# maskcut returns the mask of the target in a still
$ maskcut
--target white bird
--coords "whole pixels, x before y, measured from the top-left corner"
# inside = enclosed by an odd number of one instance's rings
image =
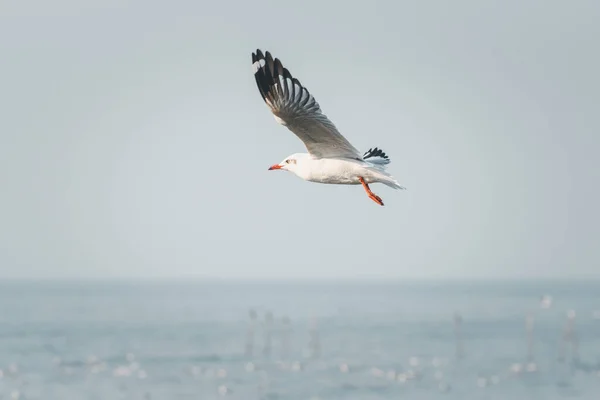
[[[390,163],[390,159],[381,149],[373,148],[362,154],[340,133],[332,122],[322,113],[319,105],[309,92],[282,64],[278,58],[273,59],[267,50],[264,56],[261,50],[257,50],[252,56],[253,69],[257,85],[261,95],[271,110],[277,122],[285,126],[303,142],[309,153],[293,153],[280,163],[272,166],[268,170],[286,170],[307,181],[327,184],[362,185],[370,198],[383,207],[383,200],[371,191],[369,183],[382,183],[395,189],[405,189],[386,170],[386,165]]]

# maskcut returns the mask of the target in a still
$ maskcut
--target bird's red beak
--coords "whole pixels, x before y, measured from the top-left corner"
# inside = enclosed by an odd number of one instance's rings
[[[276,165],[272,165],[271,168],[270,166],[268,170],[275,170],[283,168],[278,164],[274,164]]]

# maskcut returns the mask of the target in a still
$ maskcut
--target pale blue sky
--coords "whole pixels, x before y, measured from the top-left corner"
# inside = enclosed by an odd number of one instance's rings
[[[227,278],[374,278],[599,277],[600,169],[598,165],[600,84],[599,27],[600,7],[596,1],[476,1],[296,2],[96,1],[14,2],[0,6],[0,110],[0,182],[0,278],[222,277]],[[362,188],[313,184],[267,168],[292,153],[306,150],[298,139],[275,122],[259,95],[252,75],[251,52],[258,48],[271,51],[314,94],[322,109],[357,148],[382,147],[393,160],[388,169],[409,190],[397,192],[379,184],[372,187],[387,205],[381,208],[367,198]]]

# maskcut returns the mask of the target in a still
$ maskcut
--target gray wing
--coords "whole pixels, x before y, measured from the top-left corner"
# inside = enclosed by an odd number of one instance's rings
[[[297,136],[304,144],[310,154],[317,158],[350,158],[362,160],[362,155],[345,137],[341,135],[333,123],[322,113],[319,105],[306,88],[283,67],[279,59],[273,59],[268,50],[264,56],[261,50],[257,50],[256,54],[252,54],[253,69],[257,85],[261,95],[279,123],[285,126]]]

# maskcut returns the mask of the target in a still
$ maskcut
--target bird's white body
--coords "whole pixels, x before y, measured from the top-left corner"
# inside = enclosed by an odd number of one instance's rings
[[[328,184],[361,185],[360,177],[362,177],[367,184],[374,183],[383,183],[393,188],[398,189],[403,188],[383,169],[385,168],[374,163],[349,159],[335,158],[315,158],[306,153],[296,153],[288,157],[279,164],[281,168],[293,173],[305,181]],[[286,163],[286,160],[295,160],[295,163]]]
[[[284,68],[280,60],[271,56],[269,52],[263,55],[262,51],[258,50],[252,54],[252,65],[259,92],[271,110],[276,121],[287,128],[302,140],[309,153],[297,153],[288,157],[278,164],[271,166],[270,170],[280,169],[289,171],[307,181],[327,184],[362,185],[370,198],[378,204],[383,205],[381,198],[373,193],[368,186],[371,183],[382,183],[394,189],[405,189],[385,170],[390,161],[386,154],[378,148],[370,149],[363,155],[339,132],[334,124],[322,113],[319,105],[306,88]]]

